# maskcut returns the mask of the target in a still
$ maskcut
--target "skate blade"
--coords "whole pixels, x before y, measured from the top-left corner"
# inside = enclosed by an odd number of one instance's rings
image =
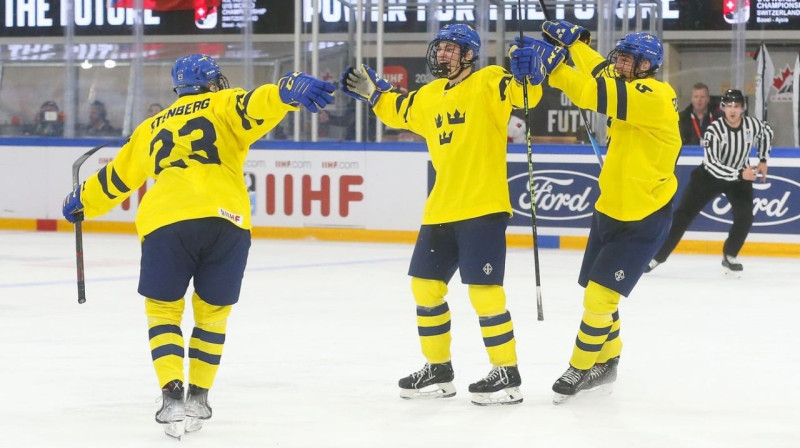
[[[553,400],[553,404],[555,405],[559,405],[564,403],[576,396],[574,395],[567,395],[558,393],[554,393]]]
[[[523,396],[518,387],[511,387],[492,393],[472,393],[472,403],[479,406],[509,405],[518,404],[523,401]]]
[[[203,419],[192,417],[187,416],[185,422],[185,432],[188,433],[196,432],[202,429],[204,421]]]
[[[585,389],[584,392],[588,392],[595,395],[609,395],[613,393],[614,383],[606,383],[595,387],[591,389]]]
[[[562,404],[570,400],[580,394],[585,394],[589,396],[598,396],[609,395],[613,393],[613,382],[611,383],[605,383],[590,389],[582,389],[572,395],[567,395],[558,393],[554,393],[553,404],[558,405]]]
[[[724,272],[724,275],[729,278],[738,279],[742,278],[742,271],[733,271],[729,269],[725,268],[723,268]]]
[[[173,438],[180,440],[183,435],[185,431],[184,421],[179,421],[163,424],[165,434]]]
[[[401,387],[399,394],[401,398],[409,400],[418,399],[427,399],[448,398],[456,395],[456,390],[454,386],[451,382],[434,384],[421,389],[402,389]]]

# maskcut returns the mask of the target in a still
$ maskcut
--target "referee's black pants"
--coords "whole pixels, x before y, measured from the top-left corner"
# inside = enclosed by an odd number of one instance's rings
[[[718,179],[706,171],[701,165],[692,171],[690,181],[684,192],[680,203],[673,215],[672,225],[667,239],[655,256],[655,260],[663,263],[674,249],[691,223],[707,203],[723,192],[731,205],[733,217],[733,223],[723,247],[723,253],[732,256],[737,256],[745,241],[753,222],[753,193],[752,182],[744,180],[730,181]]]

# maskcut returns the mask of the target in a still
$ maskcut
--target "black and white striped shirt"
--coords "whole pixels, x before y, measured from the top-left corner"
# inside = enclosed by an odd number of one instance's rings
[[[703,136],[704,156],[703,164],[706,170],[715,177],[723,180],[734,181],[739,179],[740,171],[749,164],[750,151],[754,144],[757,148],[757,155],[760,160],[765,160],[769,158],[773,133],[769,124],[748,116],[743,116],[741,125],[737,128],[731,128],[723,118],[715,121],[708,127]]]

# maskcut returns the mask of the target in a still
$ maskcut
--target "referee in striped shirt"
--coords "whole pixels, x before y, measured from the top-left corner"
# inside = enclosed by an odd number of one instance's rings
[[[703,136],[704,156],[703,163],[692,172],[690,181],[679,205],[673,215],[673,221],[668,237],[644,272],[649,272],[668,258],[693,220],[707,203],[724,192],[732,207],[733,223],[723,247],[722,266],[729,272],[740,274],[744,268],[737,258],[753,223],[753,183],[760,174],[762,183],[766,181],[767,167],[773,132],[768,124],[752,117],[744,116],[744,96],[740,90],[730,89],[723,95],[721,103],[724,114],[723,120],[717,120],[709,126]],[[750,166],[749,153],[754,144],[757,148],[759,163],[755,166]]]

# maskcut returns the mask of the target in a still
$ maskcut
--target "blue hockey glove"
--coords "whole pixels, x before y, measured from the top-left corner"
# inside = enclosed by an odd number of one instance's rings
[[[534,50],[541,58],[541,62],[548,74],[552,73],[567,57],[567,51],[562,47],[551,44],[542,40],[534,39],[530,48]]]
[[[522,82],[526,78],[531,85],[538,85],[542,83],[547,74],[539,53],[532,47],[516,48],[510,55],[511,61],[511,71],[517,81]]]
[[[579,40],[588,45],[591,41],[591,33],[585,28],[566,21],[547,21],[542,24],[543,35],[546,40],[551,39],[562,46],[569,47]]]
[[[71,223],[75,223],[84,220],[83,211],[84,208],[80,197],[83,184],[80,184],[74,191],[67,195],[63,202],[62,212],[66,220]]]
[[[346,94],[358,100],[365,101],[372,107],[374,107],[382,93],[392,90],[392,85],[388,80],[380,78],[373,69],[363,63],[360,68],[349,67],[345,69],[342,75],[340,83],[341,90]]]
[[[334,102],[334,98],[332,94],[336,90],[333,84],[318,79],[301,72],[288,72],[278,82],[279,92],[279,96],[284,103],[295,106],[301,104],[310,111],[315,113],[329,104]]]
[[[509,44],[509,48],[507,52],[507,56],[511,59],[511,53],[518,48],[529,47],[535,42],[534,38],[526,36],[525,35],[521,41],[519,37],[515,37],[514,41]]]

